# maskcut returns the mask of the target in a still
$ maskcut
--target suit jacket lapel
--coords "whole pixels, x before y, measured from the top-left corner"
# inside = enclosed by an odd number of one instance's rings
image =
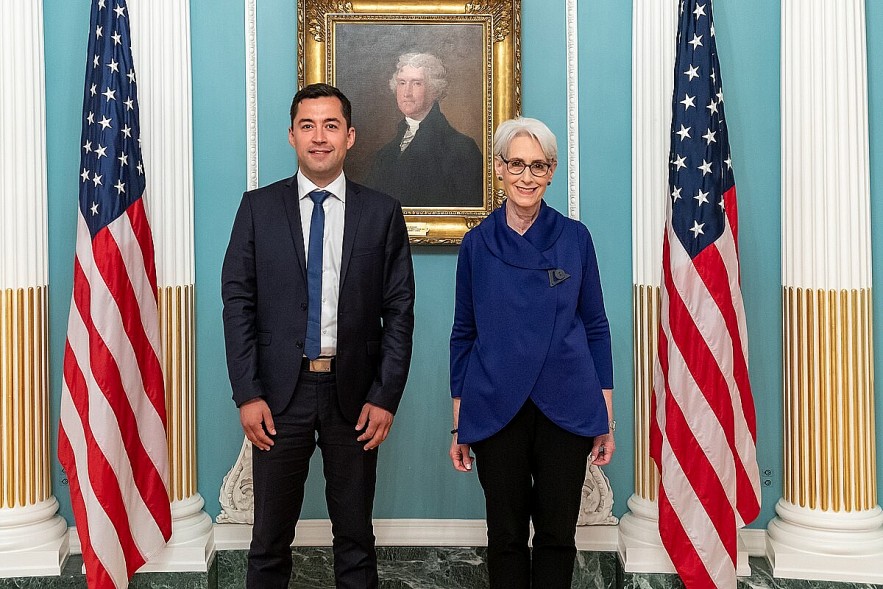
[[[282,194],[283,204],[287,215],[292,239],[297,259],[301,272],[302,278],[306,281],[306,266],[303,231],[301,218],[296,176],[293,176],[286,185],[289,189]]]
[[[362,201],[358,196],[359,191],[357,186],[348,180],[347,187],[342,251],[341,268],[339,282],[341,289],[344,283],[350,260],[353,251],[354,241],[357,234],[362,212]]]

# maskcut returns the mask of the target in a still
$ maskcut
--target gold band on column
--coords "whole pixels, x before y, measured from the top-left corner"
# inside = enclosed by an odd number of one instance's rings
[[[195,363],[194,336],[195,332],[193,284],[158,288],[158,294],[167,412],[167,435],[170,471],[169,490],[170,501],[179,501],[192,496],[196,491],[195,422]]]
[[[650,412],[650,402],[652,394],[654,365],[658,339],[659,303],[659,287],[651,285],[633,285],[633,311],[634,377],[635,397],[634,401],[635,445],[635,494],[650,501],[656,501],[659,481],[658,471],[654,462],[650,459],[649,444],[649,432],[652,416]]]
[[[34,287],[3,290],[0,294],[0,508],[24,507],[44,501],[51,495],[48,459],[49,443],[47,390],[48,374],[47,355],[48,351],[46,287]]]
[[[784,452],[784,499],[799,507],[837,512],[848,512],[872,509],[877,505],[874,408],[871,289],[832,290],[785,287],[783,291],[785,421]]]

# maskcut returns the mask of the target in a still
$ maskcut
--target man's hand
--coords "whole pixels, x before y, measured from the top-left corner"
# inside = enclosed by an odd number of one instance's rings
[[[369,403],[365,403],[359,417],[355,427],[356,431],[365,430],[356,440],[360,442],[367,442],[364,447],[364,450],[371,450],[379,446],[387,437],[393,421],[394,417],[392,413],[376,405]]]
[[[247,439],[260,450],[269,450],[274,445],[274,441],[267,435],[267,431],[271,435],[275,435],[276,431],[270,410],[266,402],[263,398],[258,397],[245,402],[239,407],[241,424]]]

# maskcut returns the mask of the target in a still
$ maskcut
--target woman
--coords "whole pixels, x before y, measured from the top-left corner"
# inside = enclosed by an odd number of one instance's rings
[[[553,133],[538,119],[520,118],[501,123],[494,136],[494,168],[507,197],[504,204],[464,237],[458,260],[455,315],[451,338],[451,392],[453,400],[453,439],[449,453],[455,469],[465,472],[472,470],[470,447],[474,450],[479,479],[485,494],[488,531],[488,564],[491,588],[570,588],[576,550],[574,538],[587,459],[596,465],[608,465],[615,450],[612,399],[613,376],[610,337],[593,243],[585,225],[567,218],[545,204],[542,198],[556,170],[557,145]],[[530,520],[534,524],[533,551],[528,546]]]

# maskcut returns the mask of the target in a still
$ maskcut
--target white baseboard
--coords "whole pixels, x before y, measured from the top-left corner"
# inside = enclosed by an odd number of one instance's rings
[[[487,542],[485,520],[414,519],[378,519],[373,523],[378,546],[485,546]],[[578,550],[616,551],[618,534],[616,526],[587,526],[578,528],[576,537]],[[298,523],[294,546],[331,546],[330,520],[321,520],[303,520]],[[251,526],[240,524],[215,524],[216,550],[236,550],[247,549],[251,538]]]
[[[766,529],[746,529],[740,529],[739,535],[747,552],[750,557],[766,557],[766,541],[767,533]]]
[[[377,519],[374,523],[377,546],[486,546],[486,525],[484,520],[442,519]],[[614,552],[618,550],[619,526],[586,526],[577,528],[576,539],[577,549],[587,551],[605,551]],[[226,550],[245,550],[249,546],[252,529],[248,524],[214,524],[215,549],[219,551]],[[332,538],[329,519],[309,519],[298,522],[296,537],[293,546],[330,546]],[[750,556],[765,556],[766,529],[742,529],[740,536]],[[69,532],[71,554],[79,554],[81,550],[76,528],[72,527]]]
[[[60,575],[63,567],[72,549],[69,543],[68,537],[63,534],[61,537],[40,546],[22,550],[0,551],[0,578],[11,577],[29,577],[56,576]]]

